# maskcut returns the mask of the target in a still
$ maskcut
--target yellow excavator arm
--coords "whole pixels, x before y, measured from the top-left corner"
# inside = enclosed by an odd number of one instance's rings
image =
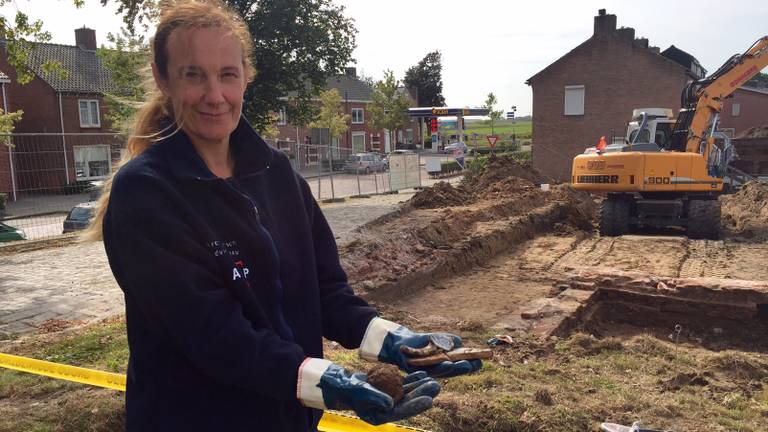
[[[694,108],[694,114],[687,129],[685,152],[702,153],[706,161],[714,143],[711,129],[715,127],[717,122],[716,116],[721,112],[724,99],[739,88],[763,69],[768,66],[768,35],[756,41],[744,54],[732,56],[720,69],[704,80],[692,84],[699,88],[694,92],[689,93],[688,100],[683,101],[683,107]]]

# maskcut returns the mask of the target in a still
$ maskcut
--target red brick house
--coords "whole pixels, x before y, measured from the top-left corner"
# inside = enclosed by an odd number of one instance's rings
[[[768,125],[768,89],[762,89],[747,87],[741,87],[733,93],[731,97],[725,99],[720,118],[719,130],[729,133],[733,137],[739,136],[743,132],[752,127]]]
[[[350,116],[349,129],[332,145],[340,149],[337,156],[343,158],[350,153],[369,152],[387,153],[395,149],[395,144],[411,146],[417,143],[419,135],[419,125],[417,120],[411,120],[408,126],[396,132],[396,143],[392,143],[386,131],[372,129],[368,124],[369,119],[368,106],[372,101],[373,90],[371,86],[357,77],[355,68],[347,68],[346,75],[328,78],[326,89],[336,89],[341,97],[343,113]],[[298,126],[291,124],[283,111],[279,116],[277,126],[279,133],[278,140],[281,147],[291,146],[293,154],[299,154],[300,158],[297,162],[297,168],[316,165],[318,160],[316,149],[311,147],[306,147],[306,151],[298,151],[294,148],[296,143],[305,144],[316,144],[321,143],[328,145],[327,129],[321,137],[322,131]],[[415,105],[416,98],[415,91],[407,91],[403,88]]]
[[[55,192],[80,180],[92,180],[105,178],[109,174],[113,161],[119,153],[122,142],[113,136],[85,135],[112,132],[105,116],[107,109],[104,93],[118,93],[96,53],[97,49],[95,31],[87,28],[75,29],[75,46],[44,43],[35,43],[26,63],[36,75],[30,83],[22,85],[17,82],[15,69],[8,63],[5,41],[0,41],[0,71],[4,72],[5,78],[0,76],[2,88],[0,106],[10,112],[23,109],[23,118],[16,126],[14,133],[22,135],[13,137],[13,148],[0,147],[0,192],[8,193],[13,198],[14,187],[17,193],[34,193]],[[59,61],[69,77],[43,72],[43,65],[48,60]]]
[[[706,73],[694,57],[673,46],[663,52],[655,47],[649,47],[647,38],[636,39],[634,28],[616,28],[616,17],[601,10],[594,20],[594,33],[590,38],[526,81],[533,89],[533,165],[543,173],[561,180],[569,179],[573,157],[597,143],[600,137],[623,136],[633,109],[647,107],[680,108],[680,92],[689,81],[702,77]]]

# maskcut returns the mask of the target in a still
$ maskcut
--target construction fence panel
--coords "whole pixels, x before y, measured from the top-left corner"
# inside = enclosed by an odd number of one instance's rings
[[[114,134],[95,133],[91,134],[20,133],[16,134],[0,134],[0,221],[5,225],[22,231],[28,241],[62,236],[64,220],[72,209],[79,204],[91,201],[97,197],[97,185],[108,176],[119,160],[125,147],[125,137]]]
[[[63,235],[63,222],[75,206],[93,201],[98,197],[100,184],[116,167],[125,149],[126,137],[115,134],[60,134],[50,133],[28,134],[0,134],[0,221],[11,229],[21,230],[28,240],[49,239]],[[359,162],[361,155],[352,148],[335,145],[308,144],[285,141],[270,141],[269,144],[286,154],[293,168],[306,179],[315,198],[320,201],[384,193],[421,185],[422,177],[426,178],[419,154],[389,155],[397,166],[394,174],[383,162],[385,155],[378,153],[365,153],[365,163],[356,167],[350,163],[353,154]]]

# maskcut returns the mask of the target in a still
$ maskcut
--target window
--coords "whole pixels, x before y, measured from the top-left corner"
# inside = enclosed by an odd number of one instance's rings
[[[85,128],[88,127],[100,127],[99,105],[98,100],[79,100],[80,126]]]
[[[352,140],[353,152],[358,153],[365,152],[365,132],[352,132]]]
[[[585,85],[575,85],[573,86],[565,86],[564,105],[564,115],[584,115]]]
[[[110,149],[109,145],[97,145],[93,146],[73,146],[76,176],[78,180],[89,179],[96,179],[108,177],[111,168]]]
[[[380,136],[377,132],[376,134],[371,133],[371,144],[372,150],[375,150],[380,151],[381,149]]]
[[[286,125],[287,123],[287,114],[285,108],[281,108],[281,109],[278,114],[278,118],[277,125]]]
[[[413,144],[413,129],[407,129],[406,132],[406,143],[410,145],[411,144]]]
[[[629,143],[650,143],[650,132],[648,128],[640,130],[640,129],[633,130],[630,134]],[[641,135],[638,137],[638,133]]]
[[[364,122],[364,109],[362,108],[352,108],[352,118],[351,120],[352,124],[363,124]]]
[[[732,116],[735,117],[741,116],[740,115],[740,103],[733,103],[732,106]]]

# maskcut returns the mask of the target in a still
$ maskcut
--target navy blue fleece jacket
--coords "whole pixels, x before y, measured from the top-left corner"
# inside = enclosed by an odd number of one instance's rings
[[[157,143],[121,168],[115,177],[103,226],[104,244],[114,276],[124,292],[130,354],[127,377],[126,428],[130,431],[315,431],[321,412],[303,407],[296,397],[298,367],[306,357],[322,358],[322,336],[356,349],[375,311],[352,292],[340,265],[334,237],[306,182],[291,167],[286,156],[267,145],[243,119],[229,140],[235,161],[235,175],[229,179],[218,178],[209,171],[185,134],[180,132]]]

